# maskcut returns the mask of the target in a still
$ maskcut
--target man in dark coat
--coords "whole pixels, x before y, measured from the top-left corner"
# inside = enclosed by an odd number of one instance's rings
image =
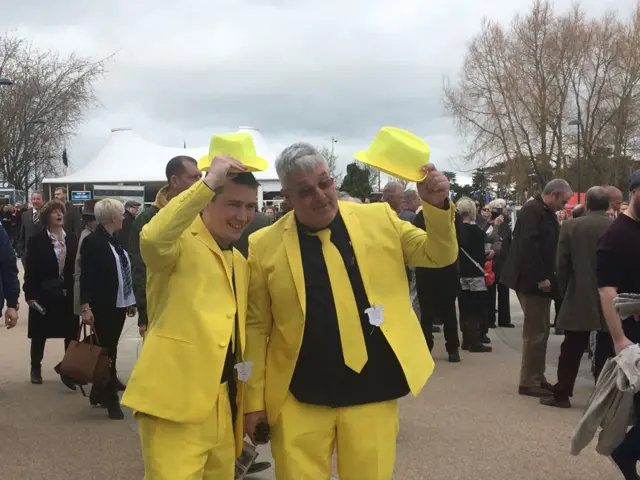
[[[460,343],[458,332],[458,322],[455,305],[460,289],[459,266],[457,261],[447,267],[439,268],[422,268],[418,267],[415,269],[417,294],[420,306],[420,322],[430,351],[434,346],[434,323],[437,318],[443,325],[446,349],[448,353],[449,362],[454,363],[461,362],[459,353]],[[426,231],[424,215],[416,215],[412,225]]]
[[[68,201],[68,193],[66,188],[62,187],[59,187],[55,189],[54,195],[55,199],[65,205],[64,226],[65,233],[72,233],[78,239],[83,227],[81,213],[78,207],[74,206],[71,202]]]
[[[557,279],[559,292],[563,299],[555,327],[564,330],[565,335],[561,348],[557,370],[558,381],[551,397],[541,397],[540,402],[544,405],[565,408],[572,407],[569,399],[572,395],[575,381],[579,370],[581,359],[589,343],[590,332],[606,329],[606,324],[600,304],[596,274],[596,255],[598,242],[603,233],[611,226],[614,220],[606,215],[610,200],[607,190],[602,187],[592,187],[586,192],[585,199],[587,214],[581,217],[564,222],[561,228],[557,254]]]
[[[43,228],[40,219],[40,211],[44,203],[44,196],[43,192],[34,192],[31,197],[32,208],[22,213],[20,234],[17,251],[21,258],[24,268],[26,260],[27,249],[30,239],[40,232]]]
[[[139,202],[132,200],[126,202],[124,206],[125,208],[123,224],[122,230],[119,233],[120,242],[127,251],[131,250],[130,249],[130,244],[129,243],[133,224],[138,214],[140,206],[141,206]]]
[[[5,312],[5,326],[10,329],[16,326],[18,319],[18,307],[20,292],[17,263],[15,253],[9,236],[4,229],[0,228],[0,314],[5,304],[7,308]]]
[[[513,235],[512,245],[500,279],[503,284],[516,292],[524,313],[523,346],[519,394],[538,397],[551,395],[552,387],[546,380],[545,373],[547,344],[550,330],[550,315],[551,301],[557,290],[557,283],[555,278],[557,245],[559,236],[559,225],[555,212],[565,207],[572,194],[571,188],[565,180],[555,179],[548,183],[542,193],[533,200],[525,204],[520,211]]]

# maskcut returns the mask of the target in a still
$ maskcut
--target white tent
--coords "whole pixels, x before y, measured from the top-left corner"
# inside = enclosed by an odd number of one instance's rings
[[[166,182],[165,169],[167,161],[178,155],[189,155],[197,160],[208,152],[208,147],[188,148],[167,147],[148,142],[138,135],[131,128],[114,128],[106,144],[94,158],[86,165],[75,172],[63,177],[44,179],[43,183],[56,185],[117,183],[121,184],[161,182]],[[249,127],[240,127],[238,131],[251,134],[258,154],[269,162],[269,169],[255,174],[265,192],[280,191],[280,186],[274,166],[275,156],[269,149],[266,142],[257,128]]]

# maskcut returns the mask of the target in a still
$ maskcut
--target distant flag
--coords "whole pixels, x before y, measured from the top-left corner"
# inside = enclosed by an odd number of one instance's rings
[[[450,191],[450,200],[453,201],[455,197],[455,196],[454,192]]]
[[[491,196],[490,192],[486,191],[485,194],[485,203],[487,204],[491,202]]]
[[[62,154],[62,162],[65,167],[68,167],[68,159],[66,147],[64,147]]]

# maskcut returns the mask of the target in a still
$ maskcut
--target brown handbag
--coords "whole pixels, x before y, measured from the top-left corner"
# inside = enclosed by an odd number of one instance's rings
[[[109,381],[110,373],[110,359],[106,350],[99,345],[99,340],[94,328],[90,325],[90,335],[87,335],[86,324],[80,327],[79,335],[83,333],[83,339],[71,341],[64,355],[61,366],[61,372],[79,385],[85,385],[89,383],[99,386],[103,386]]]

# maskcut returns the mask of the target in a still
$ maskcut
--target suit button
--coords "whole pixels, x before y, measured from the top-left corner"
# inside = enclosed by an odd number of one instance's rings
[[[229,344],[226,342],[220,342],[220,347],[225,347]]]
[[[231,313],[229,314],[227,314],[227,318],[232,319],[233,319],[235,315]]]

